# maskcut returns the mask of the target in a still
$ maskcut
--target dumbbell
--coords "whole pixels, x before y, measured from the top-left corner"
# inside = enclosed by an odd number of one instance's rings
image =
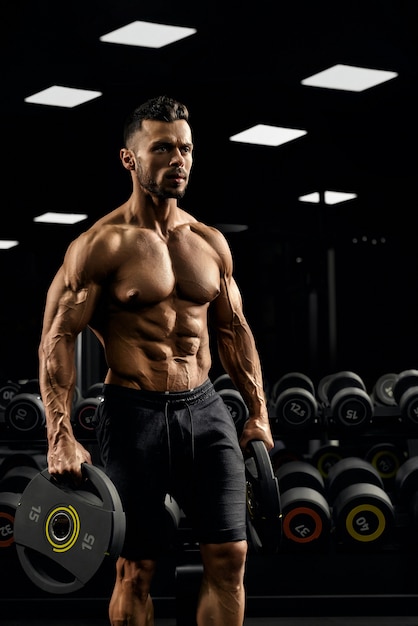
[[[396,381],[398,375],[394,373],[386,373],[379,377],[374,386],[371,396],[376,405],[383,406],[396,406],[396,403],[393,392],[393,388]]]
[[[397,376],[393,386],[393,395],[396,402],[399,407],[401,415],[405,418],[410,425],[418,426],[418,370],[414,369],[409,369],[401,372]]]
[[[372,464],[365,460],[357,457],[346,457],[330,468],[326,484],[328,501],[331,507],[335,533],[337,541],[340,545],[363,547],[373,547],[380,546],[391,539],[395,524],[395,516],[394,507],[389,496],[385,491],[382,479]]]
[[[386,491],[392,487],[398,471],[400,467],[405,461],[408,455],[406,449],[394,443],[385,441],[374,444],[365,454],[364,458],[373,465],[381,477],[383,481]]]
[[[43,403],[39,392],[32,393],[30,392],[19,391],[10,401],[7,406],[5,412],[5,421],[6,427],[9,433],[20,437],[24,436],[35,437],[43,432],[45,428],[45,412]]]
[[[20,390],[20,383],[9,380],[5,380],[0,383],[0,415],[4,415],[6,409],[9,403]]]
[[[279,467],[275,474],[277,478],[281,497],[283,544],[283,548],[298,549],[313,549],[325,546],[329,539],[331,527],[331,514],[329,505],[325,497],[325,486],[324,481],[319,471],[309,463],[303,461],[290,461]]]
[[[231,378],[228,374],[224,373],[220,375],[213,381],[213,385],[216,391],[219,391],[223,389],[237,389]]]
[[[339,444],[339,440],[331,440],[326,442],[322,442],[317,440],[310,440],[310,461],[312,465],[318,469],[322,477],[326,479],[328,476],[330,468],[341,460],[345,456]]]
[[[29,379],[19,380],[20,388],[20,392],[32,394],[39,394],[40,396],[40,386],[39,379],[37,378],[31,378],[33,379]]]
[[[10,491],[8,492],[22,493],[27,485],[39,472],[37,468],[27,465],[11,467],[0,479],[0,492]]]
[[[249,413],[248,408],[241,394],[228,374],[224,373],[216,378],[213,383],[214,388],[219,394],[230,412],[239,436],[241,433],[245,422],[248,418]]]
[[[399,469],[396,475],[394,491],[398,504],[406,511],[410,517],[411,524],[413,528],[415,537],[418,530],[418,456],[413,456],[406,460]],[[416,543],[418,538],[415,538]]]
[[[318,403],[315,397],[315,388],[311,379],[305,374],[298,372],[290,372],[281,377],[273,386],[270,400],[271,410],[271,417],[277,433],[301,430],[305,430],[317,425],[318,421]]]
[[[326,413],[328,425],[333,425],[339,428],[360,430],[365,428],[371,424],[374,411],[373,403],[360,376],[353,372],[349,371],[341,371],[331,375],[329,375],[320,380],[318,387],[318,397],[322,398],[327,409]]]
[[[8,448],[0,451],[0,457],[4,457],[3,458],[0,464],[0,483],[8,473],[17,468],[30,468],[39,471],[46,467],[46,454],[38,451],[30,451],[20,452],[12,451]]]
[[[85,397],[80,397],[73,408],[72,417],[72,422],[75,434],[78,436],[86,438],[91,438],[95,436],[95,415],[97,408],[103,400],[103,383],[95,383],[89,387],[85,393]]]
[[[296,461],[303,460],[303,455],[300,451],[293,448],[289,448],[281,439],[276,439],[274,443],[274,448],[270,452],[270,456],[273,469],[274,473],[280,467],[285,464],[292,461]]]

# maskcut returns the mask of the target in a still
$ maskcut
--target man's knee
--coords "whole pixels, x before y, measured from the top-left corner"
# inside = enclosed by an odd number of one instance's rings
[[[220,544],[207,544],[201,545],[201,552],[205,575],[212,580],[229,582],[235,585],[240,585],[243,581],[247,552],[247,541],[239,541],[237,542],[231,542]]]
[[[126,591],[129,591],[139,597],[146,599],[149,592],[156,565],[154,560],[148,560],[132,561],[122,557],[119,557],[116,564],[116,584],[123,585]]]

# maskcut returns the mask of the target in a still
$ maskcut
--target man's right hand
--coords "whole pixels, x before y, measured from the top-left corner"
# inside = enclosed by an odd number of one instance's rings
[[[80,485],[83,480],[82,469],[82,463],[92,464],[92,460],[89,451],[84,448],[74,437],[63,440],[49,448],[47,457],[48,461],[48,470],[52,477],[59,481],[68,482],[76,486]]]

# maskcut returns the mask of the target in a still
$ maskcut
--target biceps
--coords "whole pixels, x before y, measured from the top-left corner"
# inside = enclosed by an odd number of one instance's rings
[[[243,323],[244,319],[241,294],[235,281],[233,278],[226,280],[222,280],[220,293],[215,301],[213,309],[213,319],[218,329],[230,329],[235,325]]]
[[[75,337],[87,324],[91,316],[93,297],[93,290],[89,288],[85,288],[75,291],[65,285],[60,272],[59,272],[52,283],[48,291],[44,315],[43,328],[43,337],[52,335],[56,338],[61,337]]]

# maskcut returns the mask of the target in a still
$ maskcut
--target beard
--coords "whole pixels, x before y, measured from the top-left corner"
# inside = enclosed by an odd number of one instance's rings
[[[182,190],[177,190],[172,188],[168,189],[164,188],[161,184],[157,183],[153,178],[144,172],[140,166],[137,169],[137,177],[138,181],[142,188],[143,188],[150,193],[160,199],[166,199],[171,198],[180,199],[184,197],[187,185],[184,186]]]

